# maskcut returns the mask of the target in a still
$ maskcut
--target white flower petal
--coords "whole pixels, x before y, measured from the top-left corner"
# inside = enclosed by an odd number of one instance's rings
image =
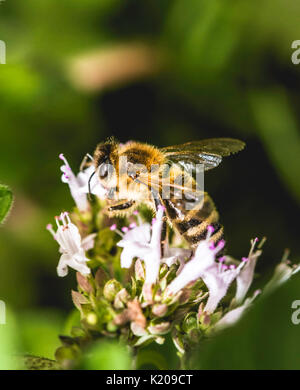
[[[75,203],[77,207],[80,211],[84,211],[88,210],[89,205],[88,201],[87,196],[86,194],[76,190],[74,187],[70,187],[70,191]]]
[[[56,218],[58,226],[57,232],[55,233],[49,224],[47,228],[59,244],[59,252],[62,254],[57,268],[57,272],[60,277],[66,276],[68,273],[68,267],[72,268],[84,275],[90,274],[90,269],[86,264],[89,259],[85,255],[85,250],[91,249],[94,244],[95,233],[82,240],[78,229],[71,221],[67,214],[63,213],[60,218]]]
[[[169,248],[168,242],[166,242],[166,244],[164,248],[164,256],[161,260],[161,263],[164,263],[168,265],[169,268],[172,264],[179,262],[179,267],[177,271],[177,275],[180,273],[183,268],[185,264],[185,260],[189,258],[190,258],[191,254],[192,254],[192,250],[183,248]]]
[[[161,262],[166,264],[169,268],[172,264],[175,264],[178,260],[179,262],[179,256],[169,256],[171,257],[166,257],[162,258]]]
[[[142,245],[148,245],[150,241],[151,235],[151,233],[150,224],[146,223],[144,224],[136,227],[132,229],[125,233],[122,239],[117,244],[118,246],[123,247],[128,244],[128,242],[138,243]]]
[[[69,252],[73,251],[73,253],[75,253],[79,251],[81,247],[81,237],[78,229],[73,223],[69,222],[67,225],[62,228],[60,234],[64,236],[69,248]]]
[[[124,268],[130,268],[132,264],[133,259],[138,256],[139,251],[136,250],[135,246],[124,245],[123,250],[121,254],[120,261],[121,259],[121,267]]]
[[[220,271],[220,267],[216,263],[216,266],[209,269],[204,273],[203,272],[202,278],[207,287],[209,291],[209,297],[207,301],[206,305],[204,309],[209,314],[214,312],[217,307],[219,303],[226,294],[230,285],[238,275],[240,271],[241,267],[238,267],[232,270]],[[241,266],[244,264],[242,262]]]
[[[83,171],[78,173],[77,177],[71,169],[67,161],[63,155],[60,155],[60,158],[64,161],[64,165],[60,168],[63,173],[62,178],[63,182],[68,184],[70,189],[71,194],[77,206],[80,211],[86,211],[89,206],[87,195],[89,192],[89,186],[88,184],[92,174],[96,171],[93,165],[92,165]],[[104,188],[100,183],[96,175],[94,175],[91,181],[90,185],[91,189],[91,193],[96,195],[100,197],[100,198],[104,198],[106,194],[106,190]]]
[[[67,254],[63,254],[60,259],[57,269],[58,276],[63,277],[67,275],[68,273],[68,267],[72,268],[77,271],[81,273],[82,275],[86,275],[90,274],[90,270],[85,263],[89,260],[83,256],[79,255],[71,256]]]
[[[252,283],[254,275],[254,272],[256,264],[258,258],[261,253],[262,252],[258,251],[249,256],[249,257],[245,265],[241,271],[236,278],[237,286],[235,298],[237,303],[238,304],[242,303]]]
[[[216,330],[220,330],[233,325],[240,320],[240,319],[244,313],[251,305],[253,301],[261,292],[262,291],[258,290],[253,294],[253,297],[246,299],[246,300],[243,305],[240,306],[232,310],[231,310],[222,317],[215,325],[214,329]]]
[[[123,248],[121,255],[121,267],[126,269],[130,267],[134,258],[139,258],[145,262],[146,274],[145,282],[151,284],[156,282],[158,276],[161,259],[161,233],[162,227],[163,209],[158,209],[156,221],[152,225],[152,235],[151,233],[150,224],[144,224],[134,228],[125,233],[122,239],[118,242],[118,246]]]
[[[220,301],[225,295],[230,285],[239,273],[244,264],[242,263],[236,268],[224,271],[221,264],[215,261],[215,256],[220,248],[213,248],[208,239],[207,239],[200,242],[192,259],[186,263],[181,271],[167,288],[167,294],[175,294],[184,287],[191,282],[201,278],[208,288],[209,296],[204,310],[208,313],[213,313],[217,307]]]
[[[88,194],[89,192],[89,188],[88,183],[90,179],[90,178],[95,171],[95,170],[94,166],[91,166],[85,170],[81,172],[77,175],[77,179],[80,184],[78,190],[80,192],[83,194]],[[91,193],[101,198],[105,198],[107,193],[107,191],[101,184],[97,176],[98,175],[94,175],[91,180],[90,185]]]
[[[216,324],[214,328],[216,330],[220,330],[233,325],[239,320],[248,306],[246,306],[245,304],[232,310],[225,314],[224,317],[219,320]]]
[[[163,220],[164,208],[161,206],[159,206],[157,211],[155,220],[152,224],[151,247],[161,247],[161,236],[163,224]]]
[[[78,255],[73,256],[69,266],[83,275],[89,275],[91,271],[90,272],[90,268],[86,265],[87,260],[88,261],[90,260],[83,255]]]
[[[300,271],[300,264],[299,264],[295,266],[291,266],[285,262],[281,262],[276,266],[273,277],[271,279],[267,284],[264,289],[264,293],[267,292],[269,293],[283,284],[290,279],[290,277]]]
[[[145,283],[153,284],[157,281],[158,273],[159,275],[160,261],[160,253],[159,253],[152,249],[151,253],[149,253],[147,257],[146,255],[144,259],[145,265],[145,272],[146,274]]]
[[[192,259],[186,263],[181,271],[171,283],[167,289],[167,294],[175,294],[184,287],[191,282],[201,277],[206,269],[214,265],[215,261],[215,252],[209,248],[209,242],[203,239],[199,244],[195,253]]]
[[[60,258],[59,263],[57,267],[57,273],[59,277],[63,277],[67,275],[68,273],[68,263],[71,258],[69,255],[63,254]]]
[[[85,251],[87,251],[94,248],[95,240],[96,235],[97,237],[97,233],[93,233],[84,238],[81,243],[82,247]]]
[[[190,256],[192,252],[190,249],[180,248],[169,248],[167,252],[165,250],[165,254],[168,256],[172,256],[185,259],[190,257]]]

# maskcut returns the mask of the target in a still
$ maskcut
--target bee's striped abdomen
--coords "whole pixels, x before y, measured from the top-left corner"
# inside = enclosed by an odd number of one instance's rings
[[[199,243],[202,240],[206,238],[207,234],[207,228],[210,224],[214,229],[214,231],[211,237],[211,241],[213,241],[216,245],[223,237],[223,229],[222,225],[218,222],[208,223],[206,221],[200,222],[199,220],[199,223],[197,227],[198,230],[191,228],[185,233],[183,233],[184,238],[187,240],[192,247],[196,247]]]
[[[199,243],[199,242],[207,237],[207,228],[211,225],[214,229],[210,240],[216,244],[223,238],[223,226],[218,222],[219,218],[218,212],[216,210],[213,201],[205,192],[203,201],[199,206],[185,213],[179,212],[177,205],[170,201],[165,202],[167,214],[171,220],[173,225],[192,247],[196,247]]]

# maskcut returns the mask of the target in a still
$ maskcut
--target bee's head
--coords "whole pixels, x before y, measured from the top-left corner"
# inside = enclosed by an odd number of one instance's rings
[[[112,138],[110,138],[104,142],[99,144],[96,149],[94,155],[94,161],[96,173],[100,181],[101,185],[107,189],[114,186],[116,181],[116,172],[118,161],[118,144],[116,140]]]
[[[143,192],[147,192],[147,188],[144,184],[141,188],[132,178],[132,177],[136,171],[142,171],[141,165],[147,172],[147,167],[143,165],[148,159],[149,151],[146,150],[145,147],[141,150],[141,144],[131,141],[125,144],[118,143],[113,137],[99,144],[96,149],[94,155],[95,174],[97,177],[101,185],[106,189],[107,199],[116,200],[126,199],[133,200],[143,196]]]

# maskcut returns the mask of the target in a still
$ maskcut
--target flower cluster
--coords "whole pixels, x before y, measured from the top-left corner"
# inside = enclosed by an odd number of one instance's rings
[[[87,344],[100,337],[118,337],[131,346],[136,348],[153,341],[159,344],[163,343],[167,334],[171,335],[180,357],[213,332],[235,323],[251,305],[253,301],[261,291],[256,289],[249,298],[257,260],[261,256],[263,240],[253,239],[247,256],[237,260],[227,255],[220,257],[220,252],[226,244],[222,240],[215,247],[210,239],[214,227],[209,226],[207,236],[194,251],[186,247],[185,242],[174,235],[178,244],[174,248],[174,239],[167,242],[162,252],[161,241],[164,213],[164,207],[159,207],[155,217],[150,224],[144,209],[134,212],[129,219],[110,220],[104,213],[105,202],[101,199],[106,193],[95,178],[91,186],[91,194],[98,195],[90,201],[87,195],[89,191],[88,183],[95,168],[91,166],[75,176],[65,158],[61,155],[63,162],[63,181],[68,184],[77,207],[72,214],[64,213],[56,217],[57,231],[50,225],[46,226],[58,244],[61,255],[57,269],[58,275],[62,277],[67,275],[69,266],[77,271],[78,291],[72,291],[73,301],[80,313],[81,325],[73,328],[71,337],[62,337],[63,346],[58,349],[56,356],[63,366],[74,365]],[[263,293],[288,280],[291,275],[299,271],[300,266],[291,266],[285,258],[277,267],[273,278],[262,292]],[[71,349],[74,359],[66,359],[63,352],[67,348]]]

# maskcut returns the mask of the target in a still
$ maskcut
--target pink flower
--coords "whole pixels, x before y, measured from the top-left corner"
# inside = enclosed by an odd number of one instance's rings
[[[229,326],[231,326],[238,322],[245,312],[252,304],[254,300],[261,292],[260,290],[256,290],[252,298],[247,298],[243,304],[229,311],[215,324],[214,329],[217,330],[221,330]]]
[[[208,313],[213,313],[217,307],[220,301],[225,295],[230,285],[237,276],[244,265],[242,262],[237,268],[224,268],[221,263],[215,261],[216,254],[224,247],[224,242],[221,241],[215,248],[209,240],[213,230],[209,229],[206,240],[200,242],[192,259],[186,263],[180,272],[167,288],[167,295],[175,294],[191,282],[201,278],[207,286],[209,292],[209,296],[204,310]]]
[[[65,164],[61,167],[61,171],[63,172],[62,179],[63,182],[68,184],[70,189],[71,194],[77,206],[80,211],[86,211],[88,208],[88,200],[87,195],[89,192],[89,186],[88,184],[91,177],[95,170],[94,166],[92,165],[83,171],[79,172],[77,176],[74,174],[68,162],[62,153],[59,157]],[[91,181],[90,185],[91,189],[91,193],[96,195],[101,198],[105,196],[106,190],[103,188],[98,180],[96,175],[94,175]]]
[[[57,269],[58,276],[63,277],[68,274],[68,267],[72,268],[84,275],[90,274],[90,269],[86,264],[89,259],[85,255],[85,251],[93,248],[96,234],[92,234],[82,239],[78,229],[71,221],[67,213],[62,213],[60,217],[56,217],[57,231],[55,232],[52,225],[48,225],[47,228],[59,245],[59,252],[61,253],[61,257]]]
[[[252,240],[252,245],[248,257],[241,260],[245,262],[245,265],[237,277],[236,282],[237,280],[237,286],[235,298],[237,304],[241,304],[245,298],[248,291],[251,285],[253,280],[256,263],[258,258],[262,252],[258,250],[254,252],[255,246],[258,240]]]
[[[161,263],[164,263],[168,265],[169,268],[172,264],[179,262],[179,267],[177,271],[178,275],[181,271],[185,263],[185,260],[189,259],[192,253],[192,249],[179,248],[175,247],[170,249],[168,241],[165,242],[164,251],[164,256],[161,260]]]
[[[130,267],[134,258],[139,258],[145,261],[146,275],[145,283],[152,284],[157,281],[161,259],[161,234],[163,222],[163,215],[164,211],[162,207],[157,212],[156,220],[152,224],[152,230],[150,224],[146,223],[131,229],[124,234],[122,240],[119,241],[117,245],[123,248],[121,256],[121,267],[126,268]]]
[[[291,277],[292,276],[300,271],[300,264],[298,264],[290,265],[289,262],[284,259],[276,266],[273,276],[266,286],[264,290],[264,293],[268,293],[272,291],[288,281]]]

